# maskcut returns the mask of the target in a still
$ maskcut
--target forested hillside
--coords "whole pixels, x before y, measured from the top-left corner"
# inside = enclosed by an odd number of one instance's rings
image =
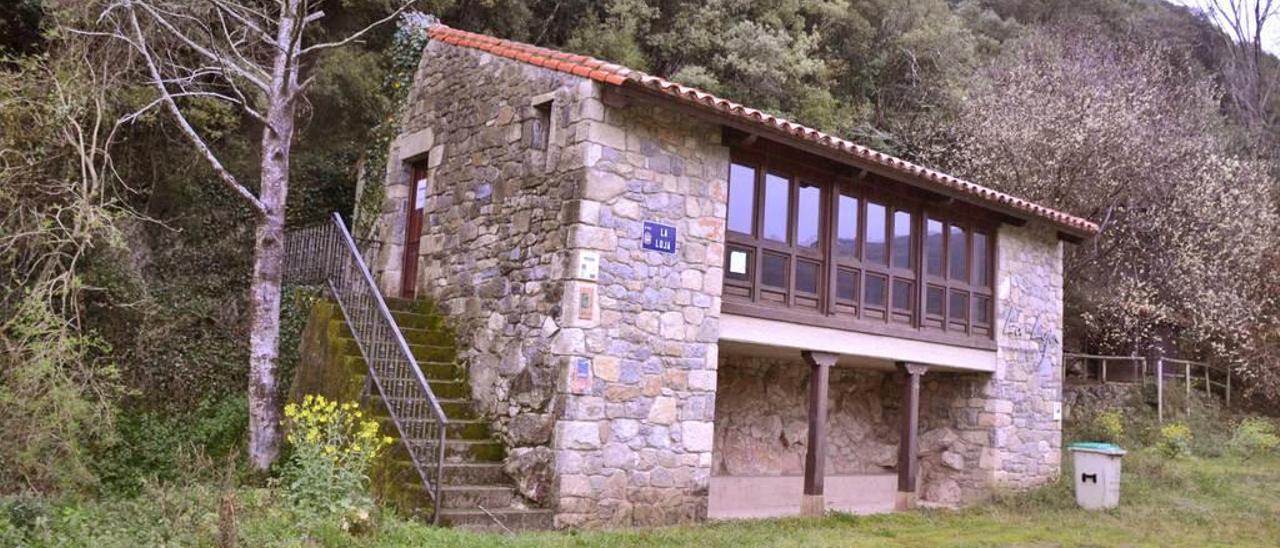
[[[1280,113],[1275,58],[1248,55],[1199,13],[1156,0],[821,0],[684,2],[673,0],[435,0],[414,5],[450,26],[597,56],[704,89],[1099,222],[1102,236],[1067,250],[1067,349],[1128,354],[1158,345],[1178,354],[1226,363],[1259,401],[1280,397]],[[0,350],[0,490],[80,488],[137,489],[138,458],[170,475],[181,474],[176,456],[188,442],[227,452],[240,434],[248,359],[246,314],[253,227],[250,210],[227,191],[166,117],[146,108],[155,98],[119,44],[89,31],[108,3],[19,0],[0,9]],[[360,174],[376,172],[420,43],[398,39],[395,25],[384,25],[349,47],[330,50],[314,66],[295,141],[288,221],[303,224],[336,210],[351,215]],[[253,120],[219,102],[195,96],[182,99],[194,122],[232,169],[254,174],[259,132]],[[327,1],[320,34],[341,35],[393,11],[396,1]],[[196,411],[211,419],[200,428],[176,428]],[[286,369],[296,339],[281,342]]]

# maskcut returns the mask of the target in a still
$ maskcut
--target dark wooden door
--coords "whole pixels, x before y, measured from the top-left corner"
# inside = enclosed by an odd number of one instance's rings
[[[413,167],[408,199],[408,215],[405,226],[405,245],[403,257],[401,288],[401,297],[411,299],[416,297],[418,255],[419,257],[423,215],[427,192],[427,180],[426,165],[416,163]]]

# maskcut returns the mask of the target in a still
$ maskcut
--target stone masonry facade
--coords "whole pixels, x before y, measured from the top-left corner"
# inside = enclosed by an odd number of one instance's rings
[[[952,506],[984,498],[995,488],[1028,488],[1054,480],[1059,473],[1062,444],[1060,422],[1054,415],[1062,400],[1061,335],[1062,323],[1062,275],[1061,246],[1052,230],[1005,225],[999,233],[997,305],[997,370],[992,374],[931,371],[924,375],[921,386],[918,493],[923,504]],[[780,360],[731,355],[721,356],[715,419],[716,437],[713,473],[719,475],[802,475],[808,428],[806,417],[809,368],[800,359]],[[828,474],[870,474],[896,471],[903,375],[893,372],[837,367],[831,373],[827,467]]]
[[[553,471],[552,436],[564,402],[557,394],[557,380],[564,365],[553,352],[559,338],[570,223],[566,219],[577,215],[575,196],[585,180],[583,146],[570,144],[568,137],[577,133],[592,90],[590,84],[578,78],[434,42],[427,46],[408,100],[402,132],[389,153],[388,182],[381,227],[382,255],[376,262],[385,292],[399,293],[412,163],[426,161],[428,179],[417,278],[418,295],[433,299],[455,330],[476,403],[508,447],[509,467],[522,495],[533,505],[551,504]],[[532,122],[539,114],[535,98],[550,106],[548,141],[543,149],[533,147]]]
[[[718,355],[729,155],[720,127],[646,102],[607,106],[601,84],[474,50],[432,41],[424,53],[399,136],[388,155],[387,192],[378,231],[383,244],[374,263],[384,292],[399,293],[412,163],[426,162],[428,180],[416,284],[418,295],[433,299],[455,330],[475,401],[508,447],[507,468],[528,504],[555,509],[558,527],[641,526],[696,521],[705,518],[711,474],[798,473],[803,459],[802,394],[783,394],[757,383],[773,374],[797,391],[808,374],[802,364]],[[1061,246],[1052,230],[1031,225],[1000,229],[997,273],[998,367],[994,374],[927,373],[921,390],[922,499],[951,505],[984,496],[995,485],[1029,487],[1057,476],[1061,445],[1060,424],[1052,415],[1061,398]],[[833,376],[832,394],[848,394],[849,403],[833,405],[832,442],[857,454],[833,455],[832,473],[872,473],[893,465],[901,374],[875,371],[841,371]],[[674,255],[641,248],[646,220],[675,227],[679,241]],[[784,400],[791,406],[768,414],[760,408]],[[759,446],[737,441],[742,436],[760,438]]]
[[[987,401],[978,414],[977,427],[988,434],[978,468],[993,485],[1010,488],[1029,488],[1056,479],[1061,466],[1063,373],[1062,362],[1063,302],[1063,244],[1051,228],[1029,224],[1023,227],[1003,225],[999,233],[999,249],[997,255],[997,369],[981,386],[980,396]]]
[[[671,524],[704,518],[711,465],[728,168],[728,149],[721,145],[719,128],[652,107],[633,105],[625,109],[606,109],[602,119],[592,120],[585,135],[588,172],[578,223],[570,228],[569,245],[600,253],[598,318],[565,329],[556,351],[570,361],[590,360],[592,375],[586,384],[568,380],[564,396],[566,403],[555,441],[559,495],[559,524],[571,526]],[[647,220],[670,224],[681,235],[676,255],[642,249],[643,223]],[[580,362],[570,365],[570,377],[579,371]],[[578,281],[572,294],[591,282]]]

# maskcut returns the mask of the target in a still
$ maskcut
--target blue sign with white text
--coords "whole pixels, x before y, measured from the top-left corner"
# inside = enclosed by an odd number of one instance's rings
[[[642,245],[643,249],[656,251],[673,254],[676,252],[676,245],[677,233],[676,228],[672,226],[650,221],[645,221],[643,225],[643,238]]]

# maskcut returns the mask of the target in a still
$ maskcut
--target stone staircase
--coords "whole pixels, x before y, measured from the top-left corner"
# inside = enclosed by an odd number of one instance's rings
[[[445,325],[442,317],[429,302],[387,298],[388,306],[449,422],[446,432],[445,459],[441,489],[440,524],[470,530],[502,532],[551,529],[554,517],[550,510],[526,507],[503,467],[505,448],[491,433],[488,421],[475,412],[465,369],[458,363],[454,336]],[[379,498],[406,513],[429,516],[431,512],[431,498],[414,468],[408,453],[398,441],[387,451],[371,472],[371,488]],[[351,387],[363,385],[367,367],[356,342],[333,302],[321,302],[335,309],[327,317],[328,361],[341,364],[328,368],[330,377],[335,369],[347,377],[341,384],[349,395]],[[363,405],[382,421],[385,434],[397,438],[399,434],[375,388]],[[313,311],[311,322],[319,320]]]

